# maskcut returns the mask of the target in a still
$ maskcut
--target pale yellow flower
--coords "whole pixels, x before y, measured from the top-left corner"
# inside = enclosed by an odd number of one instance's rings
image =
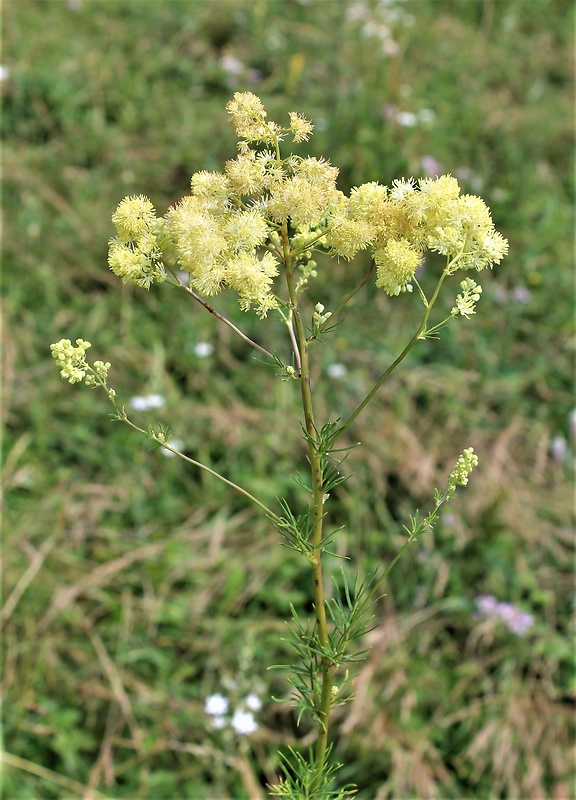
[[[377,266],[377,286],[384,289],[388,295],[398,295],[406,287],[414,276],[416,270],[422,261],[421,253],[413,248],[409,241],[405,239],[390,240],[385,247],[374,252],[374,260]]]

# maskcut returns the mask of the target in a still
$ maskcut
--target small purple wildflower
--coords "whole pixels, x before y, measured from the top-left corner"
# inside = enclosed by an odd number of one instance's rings
[[[510,293],[510,296],[512,300],[520,304],[526,304],[531,300],[532,294],[530,290],[526,287],[520,285],[513,288]]]
[[[532,615],[519,609],[510,603],[502,602],[497,601],[494,596],[479,596],[476,601],[476,605],[479,612],[485,616],[490,617],[501,622],[513,633],[520,636],[524,635],[534,623],[534,619]]]
[[[420,165],[422,170],[426,176],[432,177],[441,175],[443,173],[444,169],[443,165],[432,155],[427,154],[420,157]]]

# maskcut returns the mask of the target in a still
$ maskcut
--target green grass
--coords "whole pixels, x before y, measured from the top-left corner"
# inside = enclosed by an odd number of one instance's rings
[[[337,546],[351,574],[387,564],[402,543],[402,525],[418,506],[425,511],[464,446],[474,445],[481,465],[434,533],[398,562],[376,611],[380,625],[369,637],[371,649],[355,680],[356,698],[335,721],[335,752],[346,764],[339,779],[358,783],[360,798],[572,798],[573,703],[571,526],[574,443],[568,418],[573,406],[573,4],[549,0],[413,0],[408,3],[86,0],[81,2],[9,0],[3,10],[3,147],[5,226],[3,246],[3,674],[4,795],[14,800],[90,797],[90,788],[113,798],[256,798],[277,775],[277,745],[306,745],[307,725],[298,728],[290,705],[269,700],[286,692],[281,674],[265,669],[285,657],[282,641],[290,604],[310,610],[308,575],[262,518],[223,486],[162,455],[111,419],[104,396],[61,383],[47,348],[62,336],[92,340],[94,356],[110,360],[121,400],[155,391],[166,397],[165,408],[135,418],[165,423],[191,452],[273,505],[278,496],[298,497],[291,474],[306,467],[293,386],[279,381],[208,315],[165,286],[146,292],[122,286],[105,266],[112,212],[124,194],[149,194],[160,213],[186,192],[192,171],[218,168],[234,154],[235,138],[223,107],[236,89],[259,93],[273,120],[297,109],[317,124],[310,150],[341,167],[340,186],[421,174],[423,156],[431,156],[489,203],[498,229],[510,239],[510,256],[486,279],[477,315],[417,349],[358,420],[349,438],[363,442],[346,461],[352,478],[336,492],[333,524],[346,526]],[[331,419],[351,411],[418,324],[410,296],[390,300],[368,286],[323,351],[316,375],[326,386],[319,408]],[[202,706],[215,691],[242,698],[252,690],[264,700],[257,733],[244,739],[212,728]],[[475,617],[475,597],[490,593],[533,614],[536,623],[524,638]],[[218,307],[270,349],[282,348],[282,328],[272,317],[263,326],[222,297]],[[327,308],[354,279],[349,264],[325,262],[313,287]],[[194,347],[201,340],[215,345],[211,358],[197,358]],[[330,378],[328,366],[344,363],[346,379]],[[240,64],[237,77],[225,70],[232,55]],[[400,113],[417,115],[415,126],[401,125]],[[553,458],[553,442],[566,448],[565,459]]]

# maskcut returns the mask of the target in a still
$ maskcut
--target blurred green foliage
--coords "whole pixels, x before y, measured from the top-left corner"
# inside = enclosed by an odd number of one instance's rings
[[[92,340],[94,356],[113,361],[112,382],[124,399],[158,391],[167,406],[137,419],[167,423],[187,449],[272,505],[278,496],[299,497],[291,475],[305,466],[294,386],[280,382],[206,313],[166,286],[144,292],[121,285],[105,266],[111,214],[124,194],[147,193],[160,213],[186,192],[192,171],[219,168],[236,148],[224,105],[236,89],[256,91],[274,120],[295,109],[316,122],[309,150],[339,165],[343,190],[361,182],[447,171],[490,204],[497,227],[510,239],[510,255],[485,285],[478,315],[417,350],[359,420],[352,435],[364,444],[345,462],[352,478],[336,493],[333,524],[346,526],[338,545],[348,574],[386,564],[403,541],[402,523],[429,500],[463,448],[473,444],[482,462],[469,487],[448,509],[438,529],[396,565],[376,612],[381,625],[370,637],[371,653],[356,678],[356,698],[336,722],[336,755],[347,763],[340,780],[359,783],[359,797],[573,797],[570,754],[574,689],[570,625],[573,428],[573,4],[567,0],[391,0],[387,2],[122,0],[8,0],[3,8],[3,179],[5,218],[3,252],[4,534],[3,662],[5,795],[15,800],[98,796],[125,798],[257,798],[276,777],[278,743],[295,744],[305,736],[287,705],[268,701],[287,689],[267,665],[282,660],[284,623],[291,605],[310,610],[308,574],[280,545],[267,523],[219,484],[158,453],[125,428],[111,424],[105,397],[60,383],[47,347],[62,336]],[[323,350],[316,377],[327,387],[319,403],[327,417],[346,416],[396,354],[417,322],[410,296],[391,300],[368,286]],[[264,700],[257,733],[247,738],[213,728],[203,709],[206,696],[219,691],[237,702],[253,690]],[[475,597],[490,593],[533,614],[536,623],[523,638],[475,614]],[[366,267],[322,262],[310,296],[329,307]],[[222,297],[221,310],[270,349],[283,349],[282,327],[272,318],[262,325]],[[214,355],[198,357],[197,343],[211,343]],[[343,364],[347,376],[334,378],[333,364]]]

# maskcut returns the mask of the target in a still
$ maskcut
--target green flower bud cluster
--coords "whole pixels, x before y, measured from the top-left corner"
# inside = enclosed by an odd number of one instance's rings
[[[468,483],[468,476],[478,464],[478,457],[474,454],[474,449],[471,447],[464,450],[459,457],[455,466],[449,477],[448,484],[448,489],[446,497],[447,500],[454,495],[458,486],[466,486]]]
[[[93,345],[89,342],[80,338],[76,340],[76,347],[74,347],[69,339],[62,339],[58,342],[50,345],[50,350],[60,369],[60,374],[62,378],[72,384],[82,382],[91,387],[101,386],[106,389],[110,399],[114,399],[116,392],[112,389],[108,389],[107,384],[108,372],[111,366],[110,362],[96,361],[91,366],[86,359],[86,352]]]
[[[314,250],[322,249],[350,261],[361,250],[370,249],[377,268],[376,285],[392,296],[411,289],[411,283],[427,249],[448,256],[448,273],[461,269],[483,269],[499,262],[507,252],[507,241],[495,230],[486,204],[478,197],[461,194],[457,180],[450,176],[393,182],[391,189],[374,181],[352,189],[349,197],[335,187],[339,170],[324,159],[291,155],[282,159],[279,145],[288,134],[294,142],[308,141],[314,126],[297,112],[290,112],[290,125],[284,128],[269,119],[260,99],[250,92],[236,93],[226,107],[239,137],[237,158],[227,161],[223,172],[198,172],[191,179],[191,194],[183,198],[161,219],[156,217],[151,201],[142,196],[124,198],[112,218],[118,234],[110,243],[109,267],[124,280],[149,288],[152,282],[166,280],[166,268],[188,272],[190,287],[201,295],[213,296],[227,286],[237,292],[242,309],[254,308],[263,318],[280,300],[274,291],[274,280],[287,256],[282,231],[290,230],[290,257],[301,266],[311,259]],[[473,313],[471,292],[462,296],[461,307]]]
[[[56,343],[50,345],[51,353],[60,368],[60,374],[62,378],[72,384],[80,382],[85,378],[88,368],[85,355],[87,350],[92,346],[90,342],[84,340],[80,338],[76,340],[76,347],[74,347],[69,339],[63,339]]]
[[[315,310],[313,316],[313,322],[314,326],[320,327],[322,325],[332,316],[332,311],[325,312],[325,307],[322,303],[318,302],[315,307]]]
[[[480,298],[483,288],[470,278],[466,278],[460,284],[463,294],[459,294],[456,299],[456,304],[451,311],[451,316],[454,317],[460,315],[468,318],[475,313],[475,308],[476,304]]]

